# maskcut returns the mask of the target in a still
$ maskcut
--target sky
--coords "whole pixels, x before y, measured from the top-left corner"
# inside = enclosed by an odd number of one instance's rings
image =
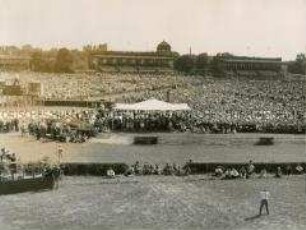
[[[306,51],[306,0],[0,0],[0,45],[15,45],[19,46],[27,44],[44,48],[61,47],[80,48],[84,45],[89,44],[107,43],[109,49],[114,50],[147,51],[154,50],[160,41],[165,40],[171,45],[173,50],[182,54],[189,53],[189,48],[195,54],[204,52],[213,55],[219,52],[229,52],[237,55],[281,57],[285,60],[294,59],[297,53]]]

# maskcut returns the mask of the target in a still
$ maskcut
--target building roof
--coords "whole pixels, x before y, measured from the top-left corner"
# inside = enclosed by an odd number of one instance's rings
[[[162,42],[158,44],[157,49],[158,50],[169,50],[170,51],[171,50],[171,46],[165,41],[162,41]]]

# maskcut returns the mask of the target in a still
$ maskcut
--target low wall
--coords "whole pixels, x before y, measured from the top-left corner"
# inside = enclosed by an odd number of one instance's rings
[[[110,168],[112,168],[116,174],[124,174],[128,168],[128,165],[124,163],[65,163],[60,166],[63,168],[64,174],[69,176],[78,175],[84,175],[101,176],[106,175],[106,171]]]

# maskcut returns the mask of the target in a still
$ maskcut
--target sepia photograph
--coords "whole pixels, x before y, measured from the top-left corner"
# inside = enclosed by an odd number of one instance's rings
[[[219,230],[306,230],[306,0],[0,0],[0,230]]]

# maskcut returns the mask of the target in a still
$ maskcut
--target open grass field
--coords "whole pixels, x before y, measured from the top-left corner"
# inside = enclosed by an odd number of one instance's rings
[[[29,229],[34,230],[43,229],[47,230],[64,229],[78,230],[89,229],[218,229],[250,229],[255,230],[286,229],[306,229],[306,206],[305,175],[278,179],[273,178],[242,180],[209,180],[204,176],[175,177],[157,176],[149,176],[112,179],[103,179],[99,177],[66,177],[60,182],[60,186],[57,190],[38,193],[30,193],[2,196],[0,200],[0,228],[10,230]],[[259,199],[258,194],[264,187],[271,192],[270,207],[270,215],[258,217]]]
[[[25,229],[43,229],[47,230],[64,229],[78,230],[85,229],[236,229],[268,230],[273,229],[306,229],[306,185],[305,175],[278,179],[273,178],[242,180],[208,180],[206,175],[184,177],[147,176],[139,177],[119,178],[112,180],[107,180],[100,177],[65,177],[61,182],[58,190],[35,193],[30,193],[2,196],[0,200],[0,229],[14,230]],[[232,135],[211,135],[181,134],[156,134],[159,138],[159,144],[150,146],[137,146],[132,144],[135,134],[118,134],[104,134],[83,144],[61,144],[65,152],[62,160],[72,162],[117,162],[134,163],[137,159],[141,162],[159,163],[174,162],[183,164],[190,159],[200,162],[245,162],[251,159],[257,162],[292,162],[305,161],[306,157],[305,146],[305,136],[299,135],[240,134]],[[22,161],[35,161],[47,156],[56,160],[56,150],[58,143],[49,142],[45,143],[37,141],[32,137],[22,137],[18,134],[0,134],[0,144],[17,153]],[[271,192],[270,209],[271,215],[258,217],[259,199],[259,193],[264,187]],[[254,146],[260,136],[271,136],[275,138],[275,144],[271,146]]]
[[[215,134],[205,135],[185,133],[161,133],[153,134],[159,136],[159,144],[150,146],[138,145],[133,145],[133,137],[137,134],[130,134],[117,133],[113,134],[103,134],[82,144],[61,144],[64,150],[62,161],[65,162],[122,162],[130,164],[135,163],[135,161],[164,164],[165,162],[183,164],[190,159],[199,162],[246,162],[251,159],[256,162],[305,162],[306,158],[306,142],[305,135],[258,134]],[[51,158],[56,158],[56,149],[59,144],[54,142],[44,143],[37,141],[32,137],[22,137],[18,134],[0,134],[0,145],[17,153],[22,161],[35,161],[47,156]],[[255,144],[261,136],[275,137],[274,145],[270,146],[256,146]]]

